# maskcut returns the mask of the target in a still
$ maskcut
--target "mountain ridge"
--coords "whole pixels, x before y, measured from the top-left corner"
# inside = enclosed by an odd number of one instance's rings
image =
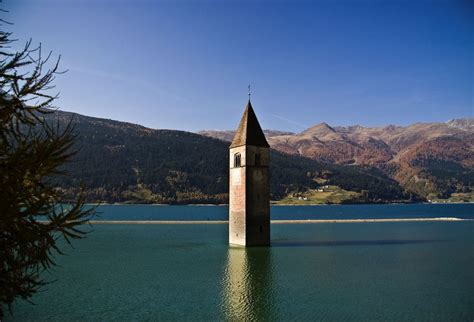
[[[45,116],[48,121],[64,126],[72,121],[77,139],[75,146],[79,151],[72,161],[63,166],[68,176],[50,178],[52,182],[63,195],[65,201],[72,199],[77,195],[81,182],[86,186],[85,195],[88,202],[114,202],[182,204],[191,203],[226,203],[228,199],[228,155],[229,143],[221,140],[189,132],[176,130],[157,130],[130,123],[85,116],[76,113],[56,111]],[[358,203],[363,202],[405,202],[419,200],[417,196],[404,191],[398,183],[374,167],[347,166],[330,164],[295,155],[289,155],[271,149],[271,174],[270,181],[273,200],[278,200],[288,195],[316,189],[324,185],[338,186],[343,191],[351,192],[338,202]]]
[[[364,127],[359,125],[349,126],[337,126],[333,127],[324,122],[316,124],[299,133],[291,133],[268,136],[268,142],[273,149],[286,153],[306,157],[314,160],[342,165],[349,164],[361,166],[371,166],[379,169],[402,185],[408,191],[429,199],[438,198],[447,198],[450,194],[469,192],[474,184],[474,118],[462,118],[441,122],[424,123],[420,122],[405,126],[390,125],[378,127]],[[219,133],[209,133],[205,130],[197,133],[210,136],[219,137]],[[227,137],[231,136],[231,131],[227,131]]]

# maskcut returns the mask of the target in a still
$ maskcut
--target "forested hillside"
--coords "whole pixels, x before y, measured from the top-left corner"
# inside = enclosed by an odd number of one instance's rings
[[[63,191],[66,200],[77,194],[80,184],[84,184],[88,202],[179,203],[226,203],[228,199],[228,142],[188,132],[171,130],[154,130],[133,124],[84,116],[67,112],[58,112],[46,116],[52,122],[59,122],[63,126],[72,119],[78,139],[76,144],[80,151],[66,167],[69,176],[53,178],[58,188]],[[271,156],[271,187],[272,199],[277,200],[284,197],[288,194],[316,188],[322,184],[336,185],[346,190],[361,192],[361,197],[346,202],[375,202],[406,201],[417,196],[406,194],[397,182],[389,178],[379,170],[369,167],[333,165],[305,158],[272,151]]]

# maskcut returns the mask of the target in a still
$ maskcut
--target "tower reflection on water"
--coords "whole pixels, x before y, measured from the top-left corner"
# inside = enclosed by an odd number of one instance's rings
[[[249,248],[229,247],[226,265],[223,273],[222,286],[223,293],[222,300],[222,308],[225,320],[240,321],[252,321],[271,320],[275,308],[273,304],[274,296],[274,290],[272,290],[272,275],[271,248],[265,247]]]

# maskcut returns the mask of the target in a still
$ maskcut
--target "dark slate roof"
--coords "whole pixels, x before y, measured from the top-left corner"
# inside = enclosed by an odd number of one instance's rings
[[[244,145],[248,145],[264,147],[270,147],[261,128],[252,107],[250,100],[249,100],[233,140],[230,146],[232,148]]]

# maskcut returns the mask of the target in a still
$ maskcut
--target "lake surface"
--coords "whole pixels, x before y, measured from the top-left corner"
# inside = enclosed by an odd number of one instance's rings
[[[272,248],[228,248],[226,224],[180,224],[144,225],[106,224],[96,225],[86,239],[74,242],[75,249],[64,247],[69,256],[57,257],[60,266],[44,276],[55,281],[33,297],[34,306],[19,300],[14,307],[14,316],[7,316],[5,321],[98,321],[121,320],[251,320],[391,321],[472,321],[474,317],[474,221],[448,222],[329,223],[307,224],[272,224]],[[389,212],[395,218],[420,217],[473,217],[474,205],[398,205],[394,206],[362,206],[272,207],[272,218],[290,219],[296,216],[342,216],[346,218],[387,218]],[[165,217],[178,214],[180,219],[200,220],[214,214],[219,217],[227,207],[196,207],[107,206],[102,216],[111,219],[151,219],[178,219]],[[292,214],[284,214],[286,208]]]
[[[384,204],[380,205],[328,205],[306,206],[271,206],[271,219],[276,220],[280,220],[329,219],[363,219],[386,218],[422,218],[445,217],[454,217],[468,219],[474,219],[474,204],[403,204],[391,205]],[[178,206],[144,205],[103,205],[98,207],[99,215],[97,219],[104,220],[228,220],[228,206]]]

